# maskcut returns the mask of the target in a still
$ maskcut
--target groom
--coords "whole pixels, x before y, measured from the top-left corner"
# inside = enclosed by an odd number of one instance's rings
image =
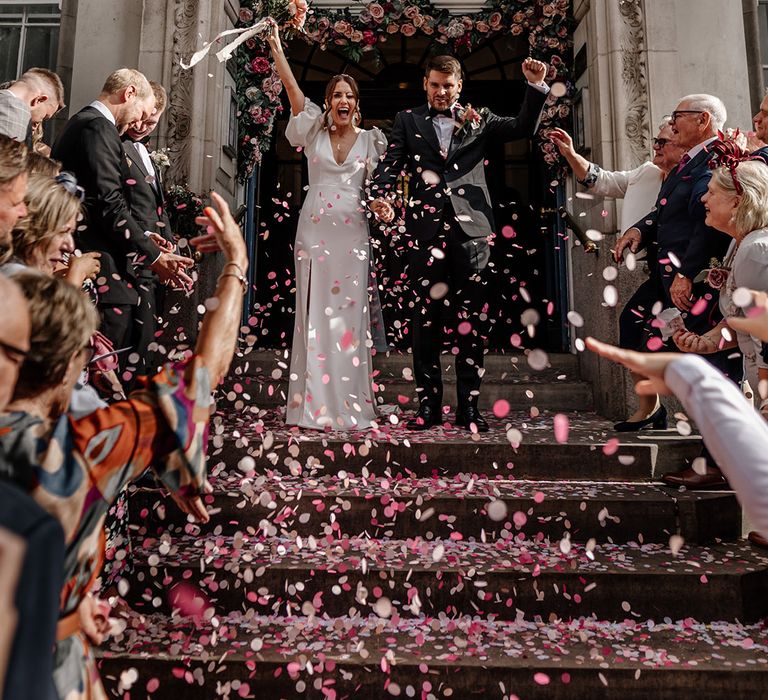
[[[406,424],[410,430],[424,430],[441,422],[442,383],[440,356],[442,337],[439,319],[446,300],[450,305],[453,321],[450,336],[456,346],[457,405],[456,425],[486,433],[489,427],[477,408],[483,363],[483,341],[488,332],[487,287],[490,236],[494,229],[493,214],[484,172],[484,160],[495,144],[532,136],[549,90],[544,81],[548,65],[528,57],[522,67],[528,86],[518,117],[500,117],[483,108],[477,111],[457,103],[462,87],[461,64],[452,56],[435,56],[427,63],[424,85],[428,104],[396,114],[387,151],[373,177],[371,209],[379,221],[390,222],[394,217],[393,201],[398,178],[404,171],[409,177],[405,219],[408,253],[408,273],[414,294],[412,326],[413,360],[420,406],[414,418]]]

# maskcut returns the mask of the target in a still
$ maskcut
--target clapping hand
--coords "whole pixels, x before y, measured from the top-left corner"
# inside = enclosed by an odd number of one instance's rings
[[[525,59],[522,65],[522,69],[524,76],[528,82],[537,85],[543,85],[548,68],[547,64],[541,61],[529,57]]]
[[[205,227],[206,233],[190,240],[190,244],[202,253],[213,252],[223,252],[228,262],[236,263],[244,273],[248,266],[248,258],[247,251],[240,228],[235,221],[225,200],[215,192],[211,192],[211,197],[214,207],[205,207],[204,216],[196,217],[196,224]]]
[[[98,275],[101,269],[100,260],[100,253],[96,252],[90,252],[79,255],[71,255],[69,259],[64,279],[77,288],[81,288],[86,279],[95,279]]]

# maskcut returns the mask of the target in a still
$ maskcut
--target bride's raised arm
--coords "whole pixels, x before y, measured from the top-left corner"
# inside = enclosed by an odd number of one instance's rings
[[[277,71],[287,93],[291,105],[292,115],[297,115],[303,111],[305,106],[305,97],[303,92],[299,86],[284,53],[279,33],[279,28],[275,22],[268,37],[268,40]]]

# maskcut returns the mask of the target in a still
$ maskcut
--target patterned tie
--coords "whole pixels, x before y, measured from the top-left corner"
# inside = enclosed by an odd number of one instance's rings
[[[688,163],[691,159],[690,155],[687,153],[682,156],[682,157],[677,167],[676,173],[680,173]]]

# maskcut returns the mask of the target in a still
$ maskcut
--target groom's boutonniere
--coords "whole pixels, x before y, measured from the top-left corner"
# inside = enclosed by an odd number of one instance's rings
[[[479,111],[474,109],[471,104],[467,104],[465,107],[459,106],[457,113],[458,123],[459,123],[458,132],[465,130],[469,132],[473,131],[479,128],[487,110],[483,107]]]
[[[163,169],[168,168],[171,164],[169,157],[167,153],[168,148],[154,150],[148,154],[151,160],[156,169]]]

